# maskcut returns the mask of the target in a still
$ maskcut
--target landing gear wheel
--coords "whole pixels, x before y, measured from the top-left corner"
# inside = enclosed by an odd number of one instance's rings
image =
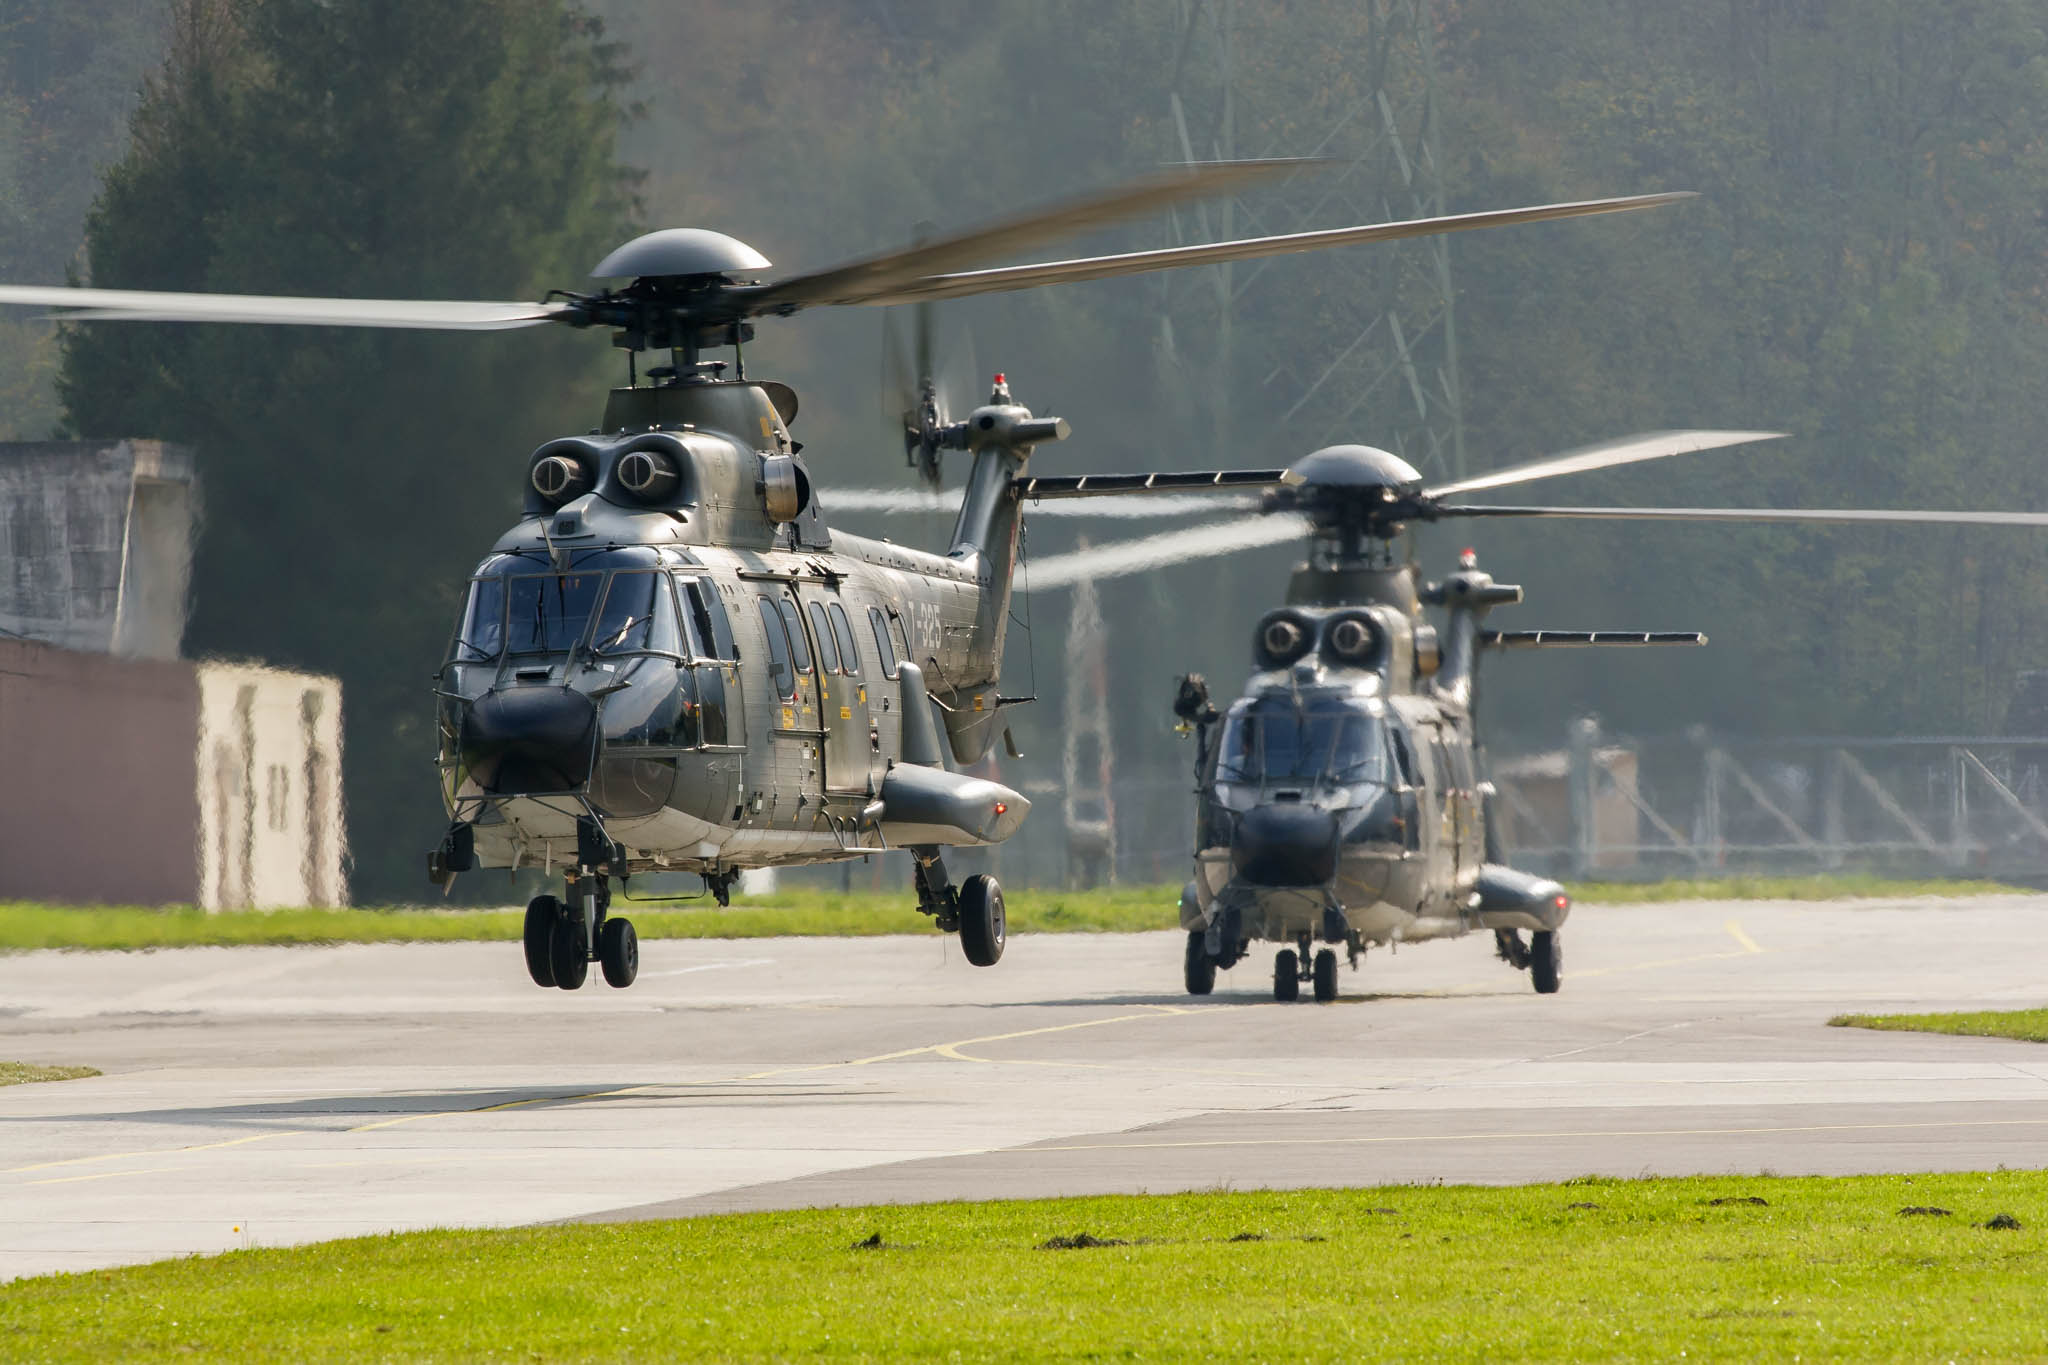
[[[1218,963],[1208,954],[1206,945],[1207,931],[1195,930],[1188,933],[1184,964],[1184,975],[1186,990],[1190,995],[1207,996],[1213,991]]]
[[[968,877],[958,895],[959,932],[963,953],[971,964],[984,967],[995,965],[1001,957],[1006,943],[1006,924],[1003,895],[1000,886],[994,878],[984,874]]]
[[[553,922],[550,941],[552,970],[555,985],[564,990],[577,990],[584,984],[588,973],[589,957],[582,917],[571,908],[567,913],[559,914]]]
[[[600,928],[599,956],[605,981],[614,988],[624,988],[632,985],[637,976],[638,964],[637,935],[630,921],[622,918],[608,918]]]
[[[1315,1000],[1322,1003],[1334,1001],[1338,994],[1338,961],[1333,949],[1325,948],[1316,953],[1313,968],[1313,991]]]
[[[1281,1002],[1294,1002],[1299,996],[1299,959],[1293,949],[1283,949],[1276,954],[1274,970],[1274,998]]]
[[[1534,988],[1538,993],[1549,994],[1558,992],[1561,983],[1562,953],[1557,931],[1538,931],[1531,934],[1528,968]]]
[[[551,955],[551,937],[554,925],[561,912],[560,902],[554,897],[543,895],[531,900],[526,909],[523,932],[524,957],[529,974],[536,985],[551,988],[556,984]]]

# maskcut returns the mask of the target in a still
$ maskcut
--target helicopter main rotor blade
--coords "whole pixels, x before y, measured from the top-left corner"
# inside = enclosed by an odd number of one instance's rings
[[[1314,159],[1271,159],[1215,162],[1178,166],[1140,179],[949,236],[932,238],[906,248],[780,281],[745,293],[750,312],[787,312],[806,307],[906,302],[929,295],[902,291],[904,287],[933,276],[1098,228],[1192,199],[1228,195],[1331,163]]]
[[[571,310],[564,305],[509,302],[360,299],[189,293],[33,286],[0,286],[0,304],[54,307],[60,320],[186,321],[255,324],[289,324],[464,331],[506,330],[566,319]]]
[[[1065,588],[1084,580],[1097,580],[1144,572],[1172,565],[1302,539],[1310,533],[1310,523],[1294,515],[1258,515],[1233,521],[1212,523],[1134,540],[1106,544],[1033,561],[1026,566],[1024,581],[1032,588]]]
[[[1952,511],[1917,509],[1804,509],[1580,507],[1452,505],[1437,510],[1444,517],[1513,517],[1745,523],[1894,524],[2048,527],[2048,512]]]
[[[1425,489],[1422,496],[1432,499],[1689,453],[1782,438],[1785,433],[1756,431],[1675,430],[1646,433],[1579,448],[1558,455]]]
[[[1250,500],[1189,495],[1167,495],[1135,500],[1063,501],[1031,506],[1028,516],[1085,517],[1137,520],[1252,510],[1255,505]],[[841,511],[893,514],[914,513],[957,513],[961,500],[959,493],[933,494],[911,489],[826,489],[821,502],[828,514]]]
[[[892,283],[889,289],[860,297],[833,298],[822,302],[886,305],[920,299],[939,300],[1251,258],[1301,253],[1341,246],[1389,241],[1475,229],[1655,208],[1696,196],[1687,191],[1478,212],[1296,233],[949,274],[937,274]]]

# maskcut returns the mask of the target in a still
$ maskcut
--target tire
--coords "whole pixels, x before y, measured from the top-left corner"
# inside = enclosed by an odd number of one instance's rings
[[[968,878],[961,888],[958,899],[960,924],[959,932],[963,953],[971,964],[982,967],[993,966],[1001,959],[1006,941],[1006,924],[1003,895],[999,883],[991,876],[978,874]]]
[[[1218,965],[1206,950],[1206,930],[1193,930],[1188,933],[1184,964],[1184,979],[1187,992],[1195,996],[1206,996],[1212,993]]]
[[[1299,959],[1292,949],[1283,949],[1276,954],[1274,972],[1274,996],[1277,1002],[1293,1002],[1299,997]]]
[[[1333,1002],[1338,996],[1338,960],[1333,950],[1326,948],[1316,954],[1313,966],[1313,982],[1314,998],[1321,1003]]]
[[[556,985],[551,955],[551,934],[561,909],[559,901],[555,897],[543,895],[530,900],[526,910],[523,932],[524,957],[529,975],[537,986],[552,988]]]
[[[550,954],[555,984],[560,989],[573,991],[580,988],[587,978],[589,959],[581,914],[572,907],[558,915],[552,926]]]
[[[630,921],[623,918],[608,918],[601,927],[599,950],[603,976],[608,985],[621,989],[631,986],[637,977],[638,965],[637,935]]]
[[[1558,933],[1554,931],[1538,931],[1531,934],[1528,968],[1533,986],[1538,993],[1547,994],[1557,993],[1561,984],[1562,952]]]

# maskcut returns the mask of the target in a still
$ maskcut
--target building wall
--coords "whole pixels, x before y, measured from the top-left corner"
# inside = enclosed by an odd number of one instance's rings
[[[237,664],[198,664],[197,790],[198,794],[198,902],[210,909],[346,904],[344,821],[339,779],[341,740],[339,683],[334,679]]]
[[[0,897],[78,903],[140,904],[191,903],[195,890],[194,834],[199,820],[193,735],[199,707],[199,684],[190,663],[132,659],[57,649],[29,641],[0,640]]]
[[[192,455],[185,448],[149,440],[0,443],[0,564],[0,631],[72,649],[168,660],[177,658],[186,618],[196,502]]]

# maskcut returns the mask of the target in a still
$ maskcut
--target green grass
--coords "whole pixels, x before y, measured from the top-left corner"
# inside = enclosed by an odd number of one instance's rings
[[[2042,1358],[2048,1285],[2048,1177],[2034,1171],[1993,1174],[1804,1179],[1585,1180],[1524,1188],[1422,1187],[937,1205],[743,1215],[659,1223],[394,1235],[36,1279],[0,1287],[0,1356],[14,1361],[223,1360],[1118,1359],[1702,1360]],[[1055,1251],[1046,1242],[1078,1234],[1121,1244]],[[1983,1226],[2001,1214],[2017,1217],[2016,1230]]]
[[[1828,1020],[1831,1026],[1893,1031],[1915,1031],[1970,1036],[2003,1038],[2034,1042],[2048,1042],[2048,1008],[2027,1010],[1877,1015],[1847,1013]]]
[[[27,903],[0,903],[0,951],[39,949],[133,950],[172,947],[430,941],[517,940],[521,931],[521,911],[414,908],[303,909],[213,914],[191,908],[63,907]],[[746,938],[794,935],[861,936],[933,932],[930,920],[916,912],[911,892],[837,891],[792,887],[722,910],[712,905],[674,907],[613,902],[615,911],[630,916],[641,938]],[[1998,883],[1959,881],[1892,881],[1868,877],[1768,878],[1646,883],[1578,883],[1571,887],[1575,899],[1588,904],[1639,903],[1695,899],[1836,899],[1857,897],[1962,896],[2024,891]],[[1018,889],[1005,892],[1010,932],[1126,932],[1177,928],[1178,886],[1119,886],[1089,891]]]
[[[49,1066],[17,1062],[0,1061],[0,1086],[93,1077],[103,1074],[95,1068],[84,1066]]]
[[[211,914],[191,908],[63,907],[24,903],[0,903],[0,949],[140,949],[172,947],[431,941],[518,940],[523,922],[520,910],[370,909],[306,909]],[[722,910],[711,904],[681,908],[613,902],[613,912],[630,917],[641,938],[745,938],[796,935],[859,936],[934,932],[929,918],[917,913],[912,893],[834,892],[792,889]],[[1133,931],[1177,926],[1178,888],[1119,887],[1089,892],[1022,890],[1005,892],[1010,931]]]

